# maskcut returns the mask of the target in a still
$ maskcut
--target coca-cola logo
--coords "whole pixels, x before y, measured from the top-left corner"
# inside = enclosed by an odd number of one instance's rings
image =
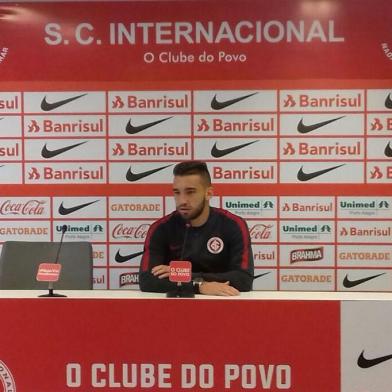
[[[252,226],[249,231],[251,240],[265,240],[271,238],[273,225],[271,224],[268,225],[264,224],[257,224],[253,226]]]
[[[42,200],[33,199],[23,202],[12,202],[11,200],[7,200],[0,204],[0,215],[24,215],[22,216],[31,215],[43,215],[45,211],[45,207],[46,201]]]
[[[125,224],[121,223],[117,225],[113,228],[112,234],[112,238],[117,239],[121,238],[134,239],[143,240],[146,238],[148,230],[150,226],[150,224],[146,224],[146,223],[138,225],[139,226],[129,226]]]

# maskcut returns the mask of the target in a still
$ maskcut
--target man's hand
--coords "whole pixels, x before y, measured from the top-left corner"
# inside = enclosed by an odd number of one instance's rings
[[[159,265],[154,267],[153,267],[151,271],[152,274],[160,279],[166,278],[169,277],[170,267],[169,265]]]
[[[228,281],[224,283],[216,282],[210,282],[204,281],[199,287],[200,294],[209,295],[230,296],[235,296],[240,294],[240,292],[235,288],[231,286],[230,287],[230,282]]]

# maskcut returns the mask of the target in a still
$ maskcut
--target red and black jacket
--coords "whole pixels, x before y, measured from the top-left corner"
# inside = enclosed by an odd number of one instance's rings
[[[200,277],[207,281],[230,282],[230,285],[241,291],[248,291],[252,290],[253,272],[253,257],[248,228],[244,220],[224,209],[210,207],[210,213],[207,221],[204,225],[197,227],[188,226],[178,212],[174,212],[158,220],[150,227],[145,241],[144,252],[140,266],[139,281],[141,291],[156,292],[165,292],[175,289],[176,283],[170,282],[168,278],[160,279],[151,274],[151,269],[155,266],[163,264],[168,265],[171,260],[189,260],[192,264],[192,279]]]

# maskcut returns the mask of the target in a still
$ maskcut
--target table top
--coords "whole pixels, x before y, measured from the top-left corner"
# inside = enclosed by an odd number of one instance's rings
[[[237,296],[227,297],[213,296],[197,295],[193,298],[188,300],[256,300],[313,300],[328,301],[375,300],[379,301],[388,300],[392,300],[392,293],[358,292],[309,292],[287,291],[254,291],[241,293]],[[131,290],[82,290],[78,291],[64,290],[54,290],[55,293],[67,295],[67,299],[166,299],[166,294],[156,293],[148,293]],[[40,295],[48,293],[43,290],[0,290],[0,299],[23,298],[36,298]]]

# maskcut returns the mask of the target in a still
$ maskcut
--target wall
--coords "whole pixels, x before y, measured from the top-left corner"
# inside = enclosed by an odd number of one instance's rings
[[[392,118],[391,55],[392,36],[387,16],[392,7],[389,1],[266,1],[199,1],[170,1],[47,3],[5,3],[0,6],[0,67],[2,83],[0,87],[0,221],[0,243],[10,239],[59,240],[63,223],[68,225],[66,240],[91,240],[95,253],[95,288],[137,289],[137,270],[148,225],[174,208],[170,187],[173,164],[186,159],[202,159],[208,162],[215,185],[214,205],[224,207],[246,218],[251,232],[256,269],[256,290],[391,291],[392,169]]]

